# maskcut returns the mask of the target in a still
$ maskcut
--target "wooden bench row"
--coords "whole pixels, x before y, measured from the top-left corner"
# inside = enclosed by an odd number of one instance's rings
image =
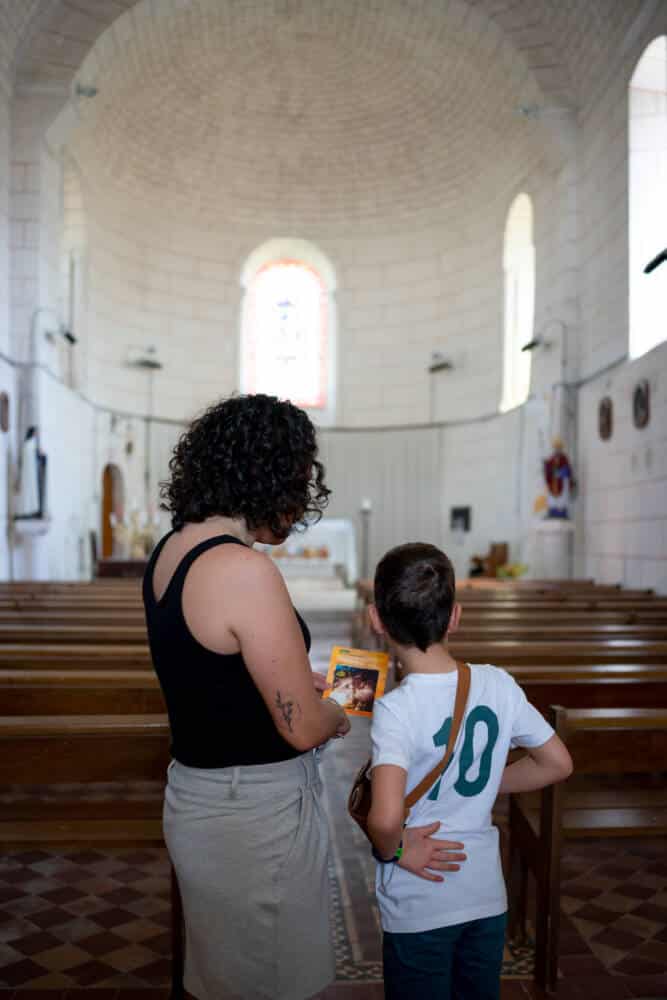
[[[152,670],[46,670],[38,669],[0,669],[0,710],[5,715],[124,715],[164,713],[166,709],[157,678]],[[514,666],[507,669],[523,688],[529,700],[543,713],[554,702],[570,707],[585,706],[592,708],[617,707],[667,707],[667,666],[649,664],[553,667],[535,666]]]
[[[455,643],[490,642],[497,640],[558,642],[563,641],[598,642],[621,640],[648,640],[667,641],[667,624],[651,622],[636,624],[596,624],[594,620],[587,624],[535,625],[510,622],[495,624],[482,623],[468,626],[464,623],[452,639]],[[4,644],[30,643],[63,644],[134,645],[147,641],[145,623],[137,624],[45,624],[19,621],[11,624],[0,624],[0,657]]]
[[[536,918],[536,979],[541,987],[551,991],[556,989],[558,964],[560,908],[560,863],[563,838],[664,837],[667,833],[667,708],[576,710],[554,707],[549,712],[552,725],[568,745],[574,764],[574,775],[568,782],[549,787],[537,794],[510,796],[510,934],[515,937],[526,933],[527,873],[532,871],[537,887]],[[623,778],[633,775],[630,784]]]
[[[451,651],[456,658],[472,663],[490,663],[501,666],[542,665],[577,665],[650,663],[667,664],[667,642],[629,639],[619,640],[579,642],[563,640],[556,642],[532,642],[505,640],[471,642],[455,641],[451,642]],[[119,644],[22,642],[1,644],[0,649],[0,668],[33,669],[76,669],[82,667],[88,669],[149,669],[151,665],[148,644]]]
[[[624,607],[604,609],[581,607],[570,607],[560,604],[543,607],[537,606],[510,608],[482,608],[475,606],[463,608],[462,627],[514,624],[531,625],[639,625],[644,623],[667,625],[667,606],[654,607],[649,604],[645,606],[641,604],[637,607]],[[144,608],[136,603],[123,608],[106,604],[95,607],[79,606],[59,606],[47,603],[42,606],[27,605],[11,608],[0,606],[0,626],[20,624],[51,625],[141,625],[144,621]]]
[[[152,714],[127,716],[0,717],[0,850],[34,848],[57,850],[91,847],[131,847],[164,846],[161,817],[166,770],[169,762],[169,728],[166,716]],[[172,997],[177,1000],[183,997],[183,962],[182,907],[173,868],[171,877],[172,943]]]

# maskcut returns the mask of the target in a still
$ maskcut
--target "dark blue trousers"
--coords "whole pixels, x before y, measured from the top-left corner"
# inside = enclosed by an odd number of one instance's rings
[[[384,933],[383,944],[384,979],[386,1000],[498,1000],[500,993],[500,980],[505,934],[506,914],[499,916],[481,919],[418,933]]]

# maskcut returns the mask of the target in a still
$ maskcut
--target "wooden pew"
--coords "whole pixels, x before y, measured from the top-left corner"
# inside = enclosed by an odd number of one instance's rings
[[[606,642],[517,642],[506,640],[488,642],[452,642],[451,647],[453,656],[471,663],[490,663],[501,666],[542,665],[640,664],[645,663],[667,664],[667,642],[635,640],[614,640]],[[78,669],[148,670],[151,666],[150,654],[147,644],[107,644],[98,646],[93,643],[26,643],[0,644],[0,668],[53,670]]]
[[[514,625],[589,625],[592,620],[598,625],[620,625],[653,624],[666,626],[667,620],[667,609],[655,608],[624,608],[603,610],[579,607],[572,609],[560,606],[550,609],[489,610],[474,608],[463,609],[462,628]],[[117,608],[112,606],[87,607],[83,606],[68,607],[56,607],[46,604],[43,608],[13,609],[0,607],[0,627],[16,624],[61,625],[141,625],[144,621],[144,607]]]
[[[620,665],[609,664],[589,666],[516,666],[507,668],[509,672],[522,687],[529,701],[546,716],[550,705],[560,704],[567,708],[575,708],[583,704],[593,708],[638,707],[661,707],[667,709],[667,666],[650,664]]]
[[[166,708],[156,674],[151,670],[12,670],[0,669],[0,703],[4,715],[52,715],[130,715],[165,714]]]
[[[486,624],[463,626],[452,638],[451,644],[479,643],[483,644],[501,640],[530,643],[537,641],[556,643],[562,642],[649,641],[667,642],[667,625],[660,623],[626,624],[597,624],[593,621],[588,624],[536,625],[508,622],[500,625]],[[108,644],[137,644],[147,640],[145,623],[127,624],[44,624],[20,621],[16,623],[0,625],[0,656],[2,645],[19,643],[76,644],[95,644],[100,646]]]
[[[165,713],[165,705],[154,671],[102,670],[92,669],[70,670],[0,670],[0,704],[5,715],[111,715]],[[553,667],[531,666],[508,667],[508,671],[524,689],[529,700],[543,713],[555,702],[573,707],[584,703],[592,707],[667,707],[667,666],[649,664]]]
[[[460,583],[457,587],[457,599],[466,604],[494,605],[505,602],[533,604],[543,602],[553,603],[601,600],[618,602],[640,600],[664,600],[649,590],[597,586],[589,588],[574,586],[520,588],[513,584],[499,584],[491,588],[464,587]],[[356,586],[358,596],[362,602],[369,603],[373,597],[373,582],[369,580],[359,580]]]
[[[462,641],[452,640],[450,647],[453,657],[473,663],[492,663],[498,665],[518,666],[525,663],[531,664],[552,665],[638,662],[667,663],[667,642],[647,640],[571,641],[564,638],[556,642],[551,641],[533,642],[508,640],[482,641]]]
[[[556,731],[567,743],[574,762],[574,776],[569,782],[550,787],[537,794],[510,796],[510,934],[525,933],[527,872],[532,870],[537,886],[536,927],[536,980],[541,987],[551,991],[556,988],[560,908],[560,857],[563,838],[663,836],[667,833],[667,785],[664,780],[628,785],[602,785],[581,789],[579,780],[582,776],[603,775],[655,774],[667,771],[667,709],[566,709],[560,706],[550,708],[549,718]]]
[[[560,605],[554,608],[538,609],[528,608],[493,610],[474,608],[464,608],[461,629],[500,627],[555,626],[586,627],[608,625],[623,626],[647,624],[667,628],[667,609],[646,607],[635,608],[601,609],[583,607],[569,608]],[[113,626],[141,626],[144,622],[144,611],[142,606],[118,608],[111,605],[97,606],[54,607],[50,604],[39,608],[0,608],[0,629],[12,625]]]
[[[28,716],[0,717],[0,801],[9,794],[12,799],[11,809],[3,808],[0,815],[0,849],[52,848],[163,846],[161,814],[163,790],[169,757],[169,728],[166,716],[154,714],[126,716]],[[172,998],[183,998],[182,912],[177,883],[172,870]],[[116,784],[119,792],[100,796],[91,796],[91,782]],[[142,782],[144,797],[126,796],[127,782]],[[17,802],[13,793],[17,785],[23,786]],[[150,783],[152,794],[146,790],[145,783]]]

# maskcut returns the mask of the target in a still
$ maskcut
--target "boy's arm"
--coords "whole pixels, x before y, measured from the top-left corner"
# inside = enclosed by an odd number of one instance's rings
[[[404,830],[404,803],[408,771],[413,751],[409,733],[381,698],[374,705],[371,733],[373,748],[371,779],[372,787],[372,802],[368,822],[368,831],[375,849],[382,858],[393,858],[402,838],[404,843],[403,854],[399,863],[402,868],[423,879],[438,882],[444,881],[439,872],[458,870],[465,856],[462,843],[434,839],[433,835],[439,828],[439,823]]]
[[[498,793],[513,793],[533,791],[566,779],[572,772],[572,761],[567,748],[538,710],[528,700],[524,691],[510,675],[506,673],[506,681],[509,686],[508,691],[513,703],[512,746],[523,748],[528,754],[505,768]]]
[[[573,766],[569,752],[560,737],[554,734],[547,742],[540,746],[525,748],[527,755],[509,765],[505,768],[498,793],[513,793],[533,791],[566,779],[572,772]]]
[[[368,818],[368,832],[375,849],[381,857],[389,859],[394,856],[401,842],[404,822],[404,806],[407,772],[401,767],[391,764],[379,764],[371,771],[372,795],[372,803]]]

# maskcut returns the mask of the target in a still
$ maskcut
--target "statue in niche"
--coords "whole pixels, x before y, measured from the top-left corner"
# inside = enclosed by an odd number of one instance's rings
[[[44,517],[45,505],[46,477],[46,455],[40,450],[38,430],[35,425],[28,428],[21,450],[17,500],[15,518],[20,519],[40,519]]]
[[[552,442],[553,451],[550,457],[545,460],[543,464],[544,477],[546,486],[546,518],[551,519],[555,518],[568,519],[570,501],[573,497],[576,486],[571,465],[564,451],[562,438],[556,437]]]

